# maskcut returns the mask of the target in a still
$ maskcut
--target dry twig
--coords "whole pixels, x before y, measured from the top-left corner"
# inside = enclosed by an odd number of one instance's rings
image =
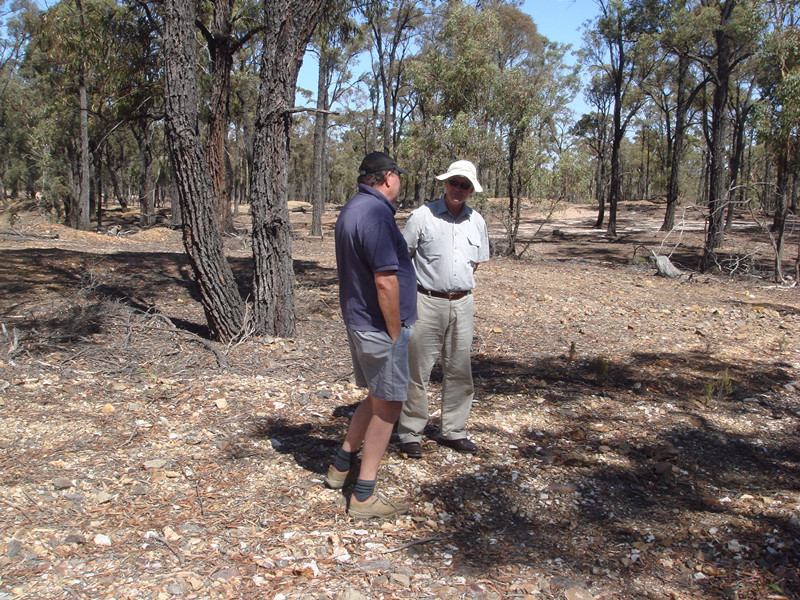
[[[408,548],[413,546],[427,543],[435,541],[439,541],[444,540],[449,538],[449,536],[434,536],[425,538],[408,542],[398,547],[382,551],[382,554],[387,554],[397,552]]]

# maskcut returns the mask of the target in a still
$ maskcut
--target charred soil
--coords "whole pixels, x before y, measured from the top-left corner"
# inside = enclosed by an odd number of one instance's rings
[[[468,457],[436,444],[437,412],[431,418],[421,460],[408,460],[391,445],[378,484],[386,494],[412,503],[411,514],[387,523],[356,521],[345,515],[346,493],[324,488],[324,472],[363,393],[355,387],[338,301],[331,229],[337,213],[328,211],[324,238],[308,237],[310,214],[293,213],[298,329],[295,339],[247,338],[226,346],[209,340],[179,233],[163,227],[135,230],[135,215],[110,212],[113,235],[73,231],[24,214],[0,240],[0,598],[264,598],[301,599],[412,598],[800,599],[800,300],[797,289],[770,282],[771,248],[763,229],[741,217],[720,256],[721,274],[695,273],[703,237],[701,212],[684,210],[680,227],[668,235],[659,231],[661,206],[624,205],[616,239],[592,228],[594,212],[574,207],[545,218],[530,207],[523,214],[521,258],[496,257],[479,268],[473,353],[476,397],[468,430],[481,451]],[[229,258],[246,296],[252,266],[245,232],[226,241]],[[659,277],[647,257],[667,254],[685,274],[675,279]],[[506,244],[497,208],[485,204],[496,250]],[[433,370],[432,409],[436,408],[440,374]],[[797,256],[796,239],[786,253]]]

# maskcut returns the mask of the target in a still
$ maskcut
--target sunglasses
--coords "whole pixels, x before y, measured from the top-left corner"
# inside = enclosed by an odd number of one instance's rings
[[[460,188],[463,190],[471,190],[473,187],[471,183],[467,181],[455,181],[451,179],[446,180],[446,183],[455,188]]]

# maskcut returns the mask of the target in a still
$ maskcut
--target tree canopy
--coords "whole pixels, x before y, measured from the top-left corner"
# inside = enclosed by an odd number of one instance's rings
[[[221,0],[195,6],[183,35],[198,51],[179,68],[181,77],[193,76],[196,81],[181,110],[197,112],[186,122],[203,152],[196,158],[210,185],[201,204],[213,207],[199,244],[211,248],[214,228],[222,235],[234,233],[232,215],[245,204],[254,216],[252,236],[256,274],[248,308],[229,279],[228,326],[212,320],[212,329],[224,339],[251,331],[290,334],[293,330],[291,261],[286,200],[306,200],[315,205],[314,235],[323,235],[319,216],[327,203],[343,203],[353,191],[356,167],[363,154],[378,148],[394,153],[411,175],[405,180],[402,201],[412,207],[440,193],[432,176],[460,157],[476,163],[488,197],[502,198],[501,217],[508,234],[502,251],[515,255],[520,205],[531,202],[596,202],[600,228],[608,215],[606,235],[616,236],[616,207],[619,201],[665,199],[664,230],[674,228],[677,204],[699,206],[708,213],[708,239],[697,268],[722,269],[725,224],[735,210],[773,221],[771,234],[776,251],[775,278],[787,278],[780,265],[787,221],[797,208],[798,140],[798,6],[796,0],[697,0],[674,2],[643,0],[597,0],[598,15],[585,23],[583,48],[568,48],[544,37],[516,0],[424,2],[391,0],[254,3]],[[50,218],[81,228],[102,227],[104,209],[138,205],[143,228],[162,222],[192,228],[188,205],[201,199],[179,188],[187,181],[173,150],[178,130],[170,130],[169,52],[168,4],[122,0],[61,0],[44,9],[19,0],[4,3],[0,18],[0,199],[4,208],[34,206]],[[295,96],[296,75],[303,57],[320,63],[316,105]],[[581,92],[592,111],[576,115],[569,104]]]

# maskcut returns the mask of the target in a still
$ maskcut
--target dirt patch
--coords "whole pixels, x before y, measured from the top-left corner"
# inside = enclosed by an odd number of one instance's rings
[[[531,209],[524,213],[523,238],[531,241],[521,260],[495,257],[478,271],[474,352],[476,396],[469,433],[482,450],[473,458],[436,445],[437,414],[430,421],[422,460],[407,461],[391,446],[381,471],[380,489],[413,504],[411,515],[390,523],[358,522],[345,516],[343,494],[323,488],[322,477],[362,393],[355,389],[338,303],[331,229],[337,211],[327,212],[323,239],[308,238],[310,214],[293,213],[299,335],[294,339],[249,339],[226,347],[204,339],[204,320],[177,232],[159,227],[125,235],[83,233],[40,224],[0,242],[0,596],[36,598],[499,598],[738,599],[799,598],[800,524],[800,397],[800,300],[796,289],[777,286],[764,277],[771,259],[764,233],[742,220],[730,237],[723,256],[741,258],[737,277],[694,273],[703,237],[697,221],[687,221],[672,256],[686,275],[665,280],[640,256],[662,246],[659,206],[631,205],[620,216],[620,236],[612,241],[592,228],[592,210],[575,209],[549,221]],[[247,236],[226,239],[232,265],[246,292],[250,263]],[[491,217],[493,245],[503,245],[503,224]],[[440,389],[436,370],[431,391]]]

